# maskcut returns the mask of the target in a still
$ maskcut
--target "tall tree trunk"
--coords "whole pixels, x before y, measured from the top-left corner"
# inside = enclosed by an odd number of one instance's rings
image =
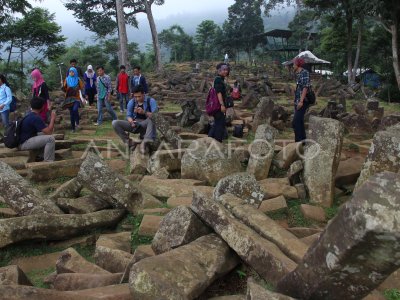
[[[20,90],[23,91],[23,82],[24,66],[24,55],[23,57],[24,50],[22,46],[20,50],[21,51],[20,55],[21,59],[20,70],[21,74],[20,72]]]
[[[390,26],[390,30],[392,35],[392,46],[393,64],[395,75],[399,90],[400,90],[400,67],[399,62],[398,35],[398,24],[397,20],[394,20],[393,25]]]
[[[347,37],[347,53],[348,73],[348,84],[352,83],[353,72],[352,59],[352,46],[353,26],[353,18],[350,12],[348,10],[346,13],[346,17]]]
[[[130,66],[128,58],[128,43],[126,27],[125,17],[124,17],[123,2],[122,0],[116,0],[116,11],[117,15],[118,27],[120,51],[120,63],[121,65],[125,65],[128,70],[130,69]]]
[[[356,78],[357,70],[359,67],[359,62],[361,50],[362,41],[362,37],[364,22],[364,18],[365,17],[361,16],[359,21],[359,25],[357,42],[357,46],[356,55],[354,63],[353,74],[352,73],[351,83],[354,83]],[[361,73],[360,71],[360,75],[361,77]]]
[[[158,36],[154,19],[151,8],[151,4],[147,1],[149,0],[144,0],[144,3],[146,12],[150,27],[152,36],[153,46],[155,55],[156,63],[156,71],[160,73],[163,69],[163,68],[161,60],[160,45],[159,46]]]
[[[14,40],[11,40],[11,43],[9,48],[9,52],[7,62],[6,68],[8,73],[9,68],[10,60],[11,62],[11,57],[12,53],[13,45]]]

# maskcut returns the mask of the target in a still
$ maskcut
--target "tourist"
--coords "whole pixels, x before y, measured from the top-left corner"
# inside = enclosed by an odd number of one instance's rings
[[[79,127],[79,109],[81,106],[82,92],[84,87],[83,83],[78,76],[78,72],[76,68],[72,67],[69,70],[69,75],[65,80],[63,86],[65,93],[65,103],[68,103],[68,107],[70,111],[71,133],[75,133],[77,127]]]
[[[3,74],[0,74],[0,108],[1,118],[4,129],[9,125],[9,121],[10,105],[12,101],[12,93],[6,78]]]
[[[126,68],[123,64],[120,67],[120,72],[117,77],[116,82],[116,88],[119,101],[120,105],[120,112],[123,113],[125,108],[127,107],[129,96],[129,76],[126,72]]]
[[[86,100],[88,100],[90,107],[94,103],[95,95],[97,94],[96,85],[97,76],[93,69],[92,65],[88,65],[87,69],[84,75],[85,89],[85,96]]]
[[[78,76],[82,81],[84,77],[84,72],[83,74],[82,70],[80,66],[77,66],[77,60],[74,58],[70,60],[70,68],[73,67],[77,70],[78,74]],[[66,77],[68,77],[69,73],[69,68],[67,71]]]
[[[147,84],[146,79],[141,73],[141,69],[140,66],[135,66],[133,70],[133,76],[131,79],[131,84],[130,89],[132,93],[133,89],[133,88],[139,85],[141,85],[143,88],[145,94],[149,93],[148,92],[148,88]]]
[[[104,105],[112,118],[112,120],[118,120],[117,116],[111,105],[110,99],[112,88],[111,77],[106,74],[103,66],[96,67],[98,77],[97,78],[97,92],[98,90],[97,99],[98,117],[97,122],[93,125],[99,126],[102,124],[103,118],[103,114],[102,109]]]
[[[227,94],[227,88],[225,83],[225,79],[229,74],[229,67],[226,63],[221,63],[217,65],[217,70],[218,74],[214,81],[214,88],[216,91],[221,107],[217,112],[213,115],[214,121],[208,134],[208,136],[213,138],[220,142],[227,138],[226,119],[226,114],[225,116],[227,110],[226,106]]]
[[[297,79],[296,84],[297,84],[295,93],[294,106],[294,115],[292,125],[294,130],[295,136],[295,142],[301,142],[306,140],[306,135],[304,121],[304,117],[307,110],[309,106],[306,99],[307,92],[311,85],[309,72],[303,68],[304,64],[304,59],[300,58],[296,58],[294,61],[294,70]]]
[[[54,161],[55,157],[55,139],[52,135],[53,132],[56,115],[54,111],[51,112],[49,125],[46,125],[41,117],[41,114],[45,106],[46,100],[42,98],[38,97],[34,97],[31,101],[31,111],[23,120],[21,125],[20,142],[19,150],[33,150],[44,149],[44,162],[50,162]]]
[[[156,129],[154,124],[152,121],[152,114],[158,110],[156,100],[144,94],[144,88],[140,85],[133,88],[133,98],[129,101],[127,111],[127,116],[126,120],[113,121],[112,125],[115,131],[125,144],[131,147],[135,147],[137,143],[130,140],[129,137],[129,133],[139,133],[141,141],[140,144],[140,149],[141,153],[145,153],[146,149],[146,143],[154,141],[156,137]]]
[[[47,124],[49,121],[49,112],[51,109],[51,104],[49,94],[49,90],[47,85],[43,78],[43,77],[39,69],[34,69],[31,73],[31,77],[33,81],[32,90],[32,98],[36,97],[40,97],[46,100],[42,109],[40,115],[43,121]]]

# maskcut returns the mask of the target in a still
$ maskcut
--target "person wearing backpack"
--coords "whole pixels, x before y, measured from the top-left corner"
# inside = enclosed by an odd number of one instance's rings
[[[19,150],[33,150],[44,149],[44,162],[51,162],[55,160],[55,139],[52,135],[56,118],[56,114],[53,110],[50,115],[50,120],[49,125],[46,125],[41,117],[41,113],[44,108],[46,100],[39,97],[35,97],[30,100],[31,108],[31,112],[24,117],[21,123],[19,141]]]
[[[214,81],[214,88],[217,95],[220,106],[220,109],[213,113],[214,122],[209,131],[208,136],[213,138],[220,142],[227,137],[226,120],[226,114],[225,116],[227,110],[226,106],[227,96],[227,88],[224,80],[229,74],[229,67],[226,63],[221,63],[216,66],[218,74]]]
[[[97,99],[98,117],[97,122],[93,125],[98,126],[102,125],[103,117],[103,111],[102,111],[104,104],[108,112],[112,118],[112,120],[117,120],[118,118],[116,114],[111,105],[110,99],[112,90],[112,85],[110,76],[106,74],[103,66],[98,66],[96,69],[98,74],[97,81],[97,92],[98,90]]]
[[[308,102],[306,100],[307,93],[311,86],[309,72],[303,68],[305,62],[303,58],[296,58],[293,63],[294,63],[294,71],[296,75],[296,87],[294,103],[294,115],[292,125],[294,130],[295,136],[295,142],[301,142],[306,140],[306,134],[304,122],[304,118],[306,113],[309,106]]]
[[[49,112],[51,109],[51,104],[49,94],[49,90],[46,83],[43,78],[42,74],[39,69],[34,69],[31,73],[31,77],[34,83],[33,82],[32,89],[32,97],[40,97],[46,100],[43,108],[40,115],[44,122],[48,124],[49,115],[48,117]]]
[[[4,129],[8,126],[9,123],[10,105],[12,101],[12,93],[7,81],[6,77],[2,74],[0,74],[0,108],[1,118]]]
[[[117,134],[128,147],[135,147],[137,143],[135,143],[129,139],[129,133],[139,133],[142,140],[140,147],[140,151],[144,154],[146,143],[154,141],[156,138],[156,127],[152,120],[152,114],[158,110],[157,104],[156,100],[146,95],[142,86],[140,85],[133,88],[133,98],[129,101],[127,111],[127,116],[126,120],[116,120],[112,122],[112,126]]]

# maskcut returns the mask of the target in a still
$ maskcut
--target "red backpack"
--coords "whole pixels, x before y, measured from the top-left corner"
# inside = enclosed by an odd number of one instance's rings
[[[240,99],[241,95],[238,87],[234,87],[231,93],[231,95],[232,99],[236,100]]]
[[[206,106],[205,104],[206,109],[206,113],[210,116],[214,115],[217,111],[221,109],[221,105],[220,105],[218,97],[215,89],[213,88],[215,87],[211,87],[209,90],[208,95],[206,101]]]

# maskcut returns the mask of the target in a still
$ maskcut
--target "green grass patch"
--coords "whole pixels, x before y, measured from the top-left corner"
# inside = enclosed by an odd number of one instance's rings
[[[27,276],[34,286],[38,288],[44,288],[49,289],[50,287],[49,285],[44,283],[43,280],[52,273],[56,271],[56,267],[52,267],[47,269],[41,270],[34,270],[26,273]]]
[[[138,232],[139,231],[139,227],[143,218],[143,214],[141,214],[136,216],[132,216],[128,219],[131,225],[132,223],[133,227],[131,242],[132,251],[134,252],[139,245],[146,245],[151,244],[153,238],[152,237],[148,237],[140,236]]]
[[[2,202],[0,202],[0,208],[8,208],[10,207],[6,204]]]
[[[94,257],[95,249],[95,245],[86,246],[74,246],[73,248],[83,257],[88,261],[92,263],[94,263]]]
[[[274,211],[268,212],[265,214],[271,218],[271,219],[275,220],[279,220],[286,219],[288,216],[288,212],[286,208],[281,208],[281,209]]]
[[[400,290],[396,289],[389,289],[384,291],[384,295],[387,300],[400,300]]]
[[[303,204],[308,203],[308,200],[289,200],[287,201],[288,209],[288,222],[290,227],[309,227],[313,225],[312,221],[305,218],[302,213],[300,209],[300,205]]]
[[[360,148],[357,144],[351,143],[349,144],[348,144],[346,148],[350,151],[358,153],[360,152]]]
[[[86,150],[86,149],[88,145],[88,143],[84,143],[80,144],[75,144],[71,146],[71,150],[74,151],[82,151]]]

